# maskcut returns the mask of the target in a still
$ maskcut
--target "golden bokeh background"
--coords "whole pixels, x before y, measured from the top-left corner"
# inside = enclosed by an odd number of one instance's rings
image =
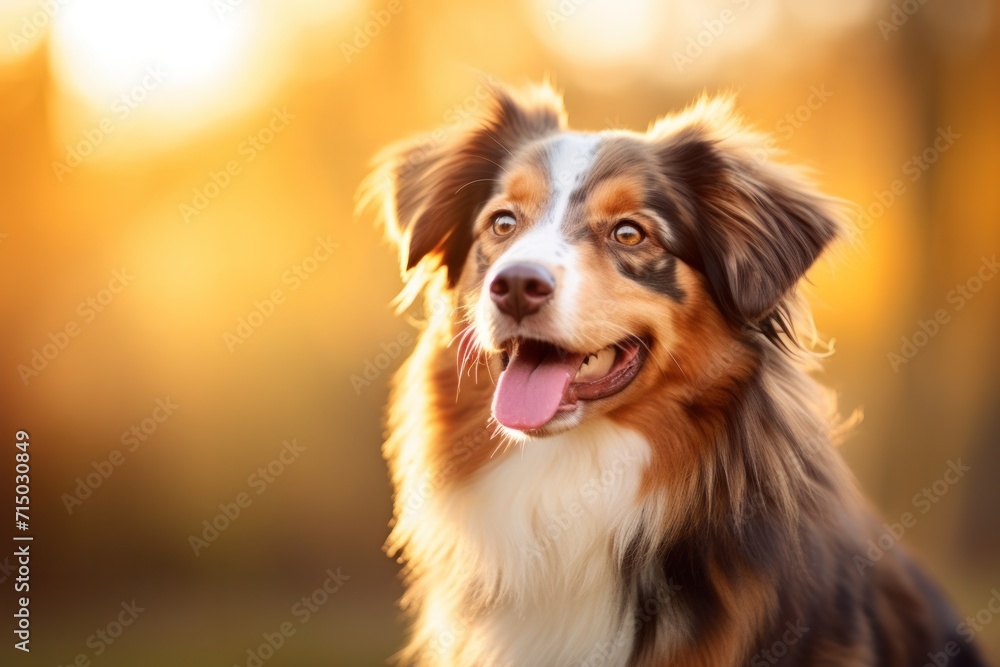
[[[812,166],[825,191],[857,203],[863,240],[813,269],[811,298],[820,330],[837,342],[820,380],[838,389],[843,412],[862,407],[866,418],[842,449],[867,494],[886,520],[895,520],[958,459],[971,468],[902,538],[948,588],[962,616],[977,614],[1000,585],[1000,352],[1000,286],[990,262],[1000,248],[997,158],[1000,153],[1000,6],[988,0],[949,1],[801,0],[527,0],[468,3],[455,0],[5,0],[0,7],[0,277],[0,380],[4,438],[3,499],[13,496],[13,433],[25,428],[32,442],[32,652],[29,659],[5,645],[0,664],[70,665],[82,654],[95,665],[248,665],[267,635],[289,622],[294,631],[263,665],[378,665],[401,644],[396,567],[381,551],[390,515],[390,491],[379,450],[387,378],[409,346],[411,326],[388,305],[401,286],[395,258],[367,217],[353,215],[355,192],[379,148],[418,131],[452,130],[482,106],[483,75],[517,85],[549,78],[565,95],[571,122],[577,129],[645,128],[653,118],[681,108],[702,92],[735,91],[747,119],[773,135],[790,160]],[[241,514],[195,554],[192,536],[238,500]],[[300,600],[321,590],[331,571],[340,585],[304,620]],[[6,629],[15,604],[6,546],[0,556]],[[121,605],[133,601],[144,610],[108,644],[95,632],[115,633]],[[1000,619],[979,633],[993,660],[1000,660]]]

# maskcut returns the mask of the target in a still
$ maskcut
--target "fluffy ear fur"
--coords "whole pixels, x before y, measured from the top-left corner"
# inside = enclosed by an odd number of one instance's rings
[[[754,326],[774,335],[776,327],[789,333],[787,322],[788,295],[826,246],[842,233],[837,203],[816,191],[797,171],[769,160],[771,139],[746,129],[735,116],[729,99],[703,100],[676,117],[665,119],[650,130],[651,138],[659,144],[658,157],[665,178],[684,198],[689,228],[686,234],[723,314],[735,324]]]
[[[388,236],[398,244],[404,277],[426,260],[431,271],[444,266],[449,287],[457,283],[472,242],[472,223],[480,208],[490,197],[505,162],[519,145],[557,131],[563,127],[565,122],[561,99],[547,85],[521,97],[504,88],[490,87],[483,109],[473,123],[446,136],[440,131],[391,148],[376,159],[376,169],[366,186],[368,190],[366,199],[381,198]]]

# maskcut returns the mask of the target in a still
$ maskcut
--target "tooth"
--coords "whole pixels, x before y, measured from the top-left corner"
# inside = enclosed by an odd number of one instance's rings
[[[577,381],[588,381],[598,379],[607,375],[614,365],[617,355],[617,351],[614,346],[610,346],[594,354],[588,355],[574,379]]]

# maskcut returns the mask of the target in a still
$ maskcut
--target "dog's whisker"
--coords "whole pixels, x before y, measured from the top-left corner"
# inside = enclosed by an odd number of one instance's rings
[[[486,357],[484,365],[486,369],[491,382],[495,385],[496,381],[492,375],[492,370],[489,363],[489,359],[487,353],[483,351],[484,356]]]
[[[473,333],[472,324],[465,327],[462,331],[451,340],[449,347],[455,342],[456,338],[462,338],[455,355],[458,360],[458,370],[456,393],[455,399],[457,403],[460,393],[462,381],[468,361],[469,357],[472,352],[469,346],[465,344],[468,339],[469,335]],[[461,354],[460,358],[457,356]]]
[[[468,323],[454,336],[450,340],[447,347],[451,347],[455,342],[455,341],[461,337],[464,337],[469,330],[472,329],[473,325],[472,323]]]
[[[671,350],[667,349],[667,352],[673,362],[684,377],[686,381],[690,381],[686,373]]]
[[[476,376],[475,374],[476,384],[480,383],[479,382],[479,368],[484,365],[488,365],[488,357],[486,352],[480,348],[477,355],[475,370]]]
[[[504,174],[508,173],[506,169],[498,162],[483,155],[477,155],[472,156],[480,159],[485,160],[493,164]],[[494,180],[499,180],[498,178]]]
[[[491,416],[487,421],[487,428],[491,422],[494,424],[494,429],[491,435],[491,440],[497,437],[499,432],[500,436],[497,446],[490,455],[491,460],[494,457],[499,449],[507,443],[507,434],[503,432],[501,425]],[[504,447],[504,452],[506,452],[506,447]]]
[[[458,194],[461,190],[470,185],[481,182],[495,181],[499,182],[499,179],[491,178],[484,178],[482,179],[477,179],[464,184],[456,190],[454,194]]]
[[[499,146],[505,150],[511,157],[515,157],[514,156],[510,149],[497,139],[492,132],[487,132],[487,136]]]

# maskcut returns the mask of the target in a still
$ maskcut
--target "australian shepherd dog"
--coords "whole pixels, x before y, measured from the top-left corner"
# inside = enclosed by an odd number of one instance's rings
[[[773,161],[770,140],[744,126],[728,99],[705,99],[639,133],[618,130],[587,133],[569,131],[559,96],[546,85],[524,93],[496,87],[473,125],[388,148],[365,187],[366,197],[380,205],[389,235],[400,251],[407,303],[420,296],[426,312],[415,348],[394,379],[384,450],[395,489],[394,522],[386,549],[402,563],[413,630],[397,661],[420,666],[518,667],[844,665],[910,667],[983,665],[940,593],[898,545],[873,559],[868,544],[885,530],[861,499],[835,448],[846,421],[837,417],[829,394],[808,375],[820,354],[809,341],[809,314],[796,289],[808,268],[846,229],[838,201],[820,194],[798,171]]]

